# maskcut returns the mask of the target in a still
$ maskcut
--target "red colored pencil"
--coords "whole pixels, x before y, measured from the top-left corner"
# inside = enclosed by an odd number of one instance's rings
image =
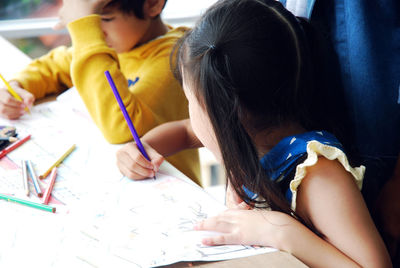
[[[10,152],[17,148],[28,140],[30,139],[31,135],[29,135],[25,137],[24,138],[17,141],[13,143],[1,151],[0,152],[0,158],[4,157],[6,155]]]
[[[47,205],[49,201],[53,187],[54,186],[57,174],[57,169],[58,168],[54,167],[50,175],[50,181],[47,189],[46,190],[44,195],[42,201],[43,204]]]

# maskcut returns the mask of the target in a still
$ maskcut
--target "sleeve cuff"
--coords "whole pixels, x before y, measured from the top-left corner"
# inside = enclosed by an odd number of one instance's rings
[[[87,47],[92,47],[98,45],[104,45],[105,43],[104,34],[101,27],[101,17],[98,15],[90,15],[85,17],[84,17],[71,22],[67,25],[68,30],[70,34],[73,46],[75,50]]]
[[[292,202],[291,207],[295,212],[296,208],[296,204],[297,190],[302,181],[307,173],[306,168],[315,165],[318,161],[318,156],[323,156],[330,160],[337,160],[341,163],[345,170],[351,173],[359,189],[361,190],[362,186],[363,179],[366,167],[362,166],[354,168],[350,166],[347,157],[343,151],[335,147],[324,144],[317,141],[312,141],[307,144],[307,149],[308,157],[303,163],[298,165],[296,169],[296,173],[294,179],[290,183],[290,189],[292,193]]]

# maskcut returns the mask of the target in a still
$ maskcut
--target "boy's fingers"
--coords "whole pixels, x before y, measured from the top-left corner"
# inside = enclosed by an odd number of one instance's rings
[[[0,98],[0,114],[7,117],[11,119],[13,119],[17,118],[21,116],[21,112],[23,114],[24,105],[20,102],[15,100],[10,96],[6,96],[5,98]]]
[[[60,17],[60,21],[57,22],[52,28],[57,31],[58,30],[63,30],[61,29],[65,28],[65,24],[61,21],[61,19]]]
[[[23,110],[21,111],[20,109],[10,108],[10,107],[3,104],[0,104],[0,114],[4,117],[5,117],[9,119],[18,119],[23,114]]]
[[[0,90],[0,102],[7,106],[11,107],[20,108],[21,106],[21,102],[17,100],[8,93],[8,91],[4,90]]]
[[[18,91],[19,94],[24,101],[25,104],[29,105],[33,104],[33,103],[35,99],[34,95],[31,93],[25,90],[22,89]]]
[[[6,100],[2,103],[5,107],[6,107],[10,109],[19,110],[23,110],[24,106],[24,104],[23,103],[13,99],[8,99]]]

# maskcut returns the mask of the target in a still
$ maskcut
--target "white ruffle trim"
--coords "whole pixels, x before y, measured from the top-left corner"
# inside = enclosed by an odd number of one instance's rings
[[[308,155],[307,159],[296,167],[296,173],[294,179],[290,183],[290,189],[292,193],[292,202],[291,206],[294,212],[296,209],[296,204],[297,190],[302,181],[307,173],[307,168],[316,164],[318,160],[318,156],[323,156],[330,160],[338,160],[342,164],[346,171],[350,172],[353,176],[358,187],[361,191],[365,167],[363,166],[353,168],[350,166],[347,158],[344,152],[337,148],[329,145],[323,144],[317,141],[310,141],[307,145],[307,151]]]

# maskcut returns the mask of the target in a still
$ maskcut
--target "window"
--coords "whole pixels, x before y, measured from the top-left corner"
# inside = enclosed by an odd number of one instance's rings
[[[0,20],[10,20],[32,18],[56,17],[58,10],[62,3],[62,0],[2,0],[0,6]]]
[[[62,0],[1,0],[0,9],[0,35],[6,38],[28,55],[33,58],[43,55],[52,48],[62,45],[70,45],[70,40],[66,30],[56,32],[52,28],[57,21],[58,11],[62,4]]]
[[[44,54],[49,50],[60,45],[70,45],[70,40],[66,29],[59,31],[55,31],[51,28],[57,23],[58,11],[62,4],[62,0],[0,0],[0,35],[9,40],[20,49],[31,57],[35,58]],[[173,26],[185,25],[190,27],[193,26],[195,21],[206,8],[213,4],[217,0],[205,0],[199,1],[189,0],[168,0],[162,15],[165,22]]]

